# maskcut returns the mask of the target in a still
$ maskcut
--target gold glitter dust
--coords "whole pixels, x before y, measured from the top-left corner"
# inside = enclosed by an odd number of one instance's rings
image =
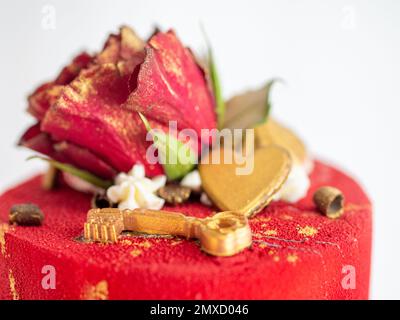
[[[286,220],[293,220],[293,217],[287,214],[284,214],[280,216],[281,219]]]
[[[271,221],[271,217],[257,217],[253,220],[262,222],[266,223],[270,221]]]
[[[142,254],[142,250],[138,249],[135,249],[130,252],[131,256],[136,257],[140,256]]]
[[[267,247],[268,246],[264,243],[260,243],[259,246],[259,248],[263,249]]]
[[[289,263],[293,263],[294,264],[297,262],[298,258],[299,257],[295,254],[288,254],[287,256],[287,260]]]
[[[280,257],[277,255],[276,254],[273,258],[273,261],[278,262],[280,261]]]
[[[261,224],[261,227],[265,228],[267,225],[268,224],[265,223]]]
[[[122,245],[126,245],[129,246],[133,244],[131,240],[125,239],[123,239],[118,242],[122,244]]]
[[[109,293],[108,290],[108,283],[106,280],[102,280],[95,285],[85,285],[84,289],[82,293],[81,298],[83,300],[108,300]]]
[[[319,231],[315,228],[311,226],[307,226],[303,227],[299,227],[298,229],[298,233],[307,237],[314,237],[318,232]]]
[[[174,240],[171,242],[171,246],[175,246],[182,243],[184,241],[180,240]]]
[[[5,235],[9,229],[9,226],[6,224],[0,224],[0,249],[1,254],[5,257],[6,253],[6,248]]]
[[[19,300],[19,295],[16,289],[15,283],[15,279],[11,270],[9,270],[9,284],[10,290],[12,297],[13,300]]]
[[[275,251],[273,250],[269,250],[268,254],[272,256],[273,255],[275,254]]]
[[[142,247],[147,249],[151,247],[153,245],[148,241],[146,240],[145,242],[141,243],[138,244],[138,246]]]
[[[277,230],[272,230],[272,229],[270,230],[265,230],[263,233],[264,235],[269,236],[276,236],[278,234]]]

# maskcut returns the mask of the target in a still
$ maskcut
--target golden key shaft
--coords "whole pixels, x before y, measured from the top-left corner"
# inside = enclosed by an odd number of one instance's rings
[[[251,231],[246,217],[242,214],[228,211],[219,213],[213,216],[202,219],[193,217],[189,217],[179,213],[144,209],[126,210],[121,210],[113,208],[108,208],[104,209],[92,209],[88,211],[87,221],[84,226],[84,239],[101,242],[116,242],[122,231],[132,231],[141,232],[149,234],[172,235],[199,239],[202,250],[212,255],[219,256],[230,256],[235,254],[250,246],[252,242],[251,235]]]

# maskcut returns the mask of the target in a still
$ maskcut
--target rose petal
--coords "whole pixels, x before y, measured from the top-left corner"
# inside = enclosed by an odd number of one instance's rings
[[[53,140],[49,134],[40,131],[40,124],[36,124],[28,129],[22,137],[19,143],[19,145],[26,147],[45,155],[57,161],[73,165],[82,169],[89,171],[102,178],[111,179],[116,175],[116,171],[113,168],[97,157],[88,150],[64,141],[62,142],[57,142]]]
[[[61,162],[65,162],[65,158],[64,158],[55,151],[53,147],[53,141],[48,133],[41,132],[40,128],[40,124],[38,123],[29,128],[23,135],[20,140],[19,143],[20,146],[23,146],[48,156],[53,159]]]
[[[173,32],[164,33],[160,32],[151,38],[146,48],[146,58],[140,68],[137,80],[137,86],[123,107],[127,109],[142,112],[149,120],[154,119],[167,125],[169,120],[177,120],[179,129],[194,128],[199,135],[201,128],[215,128],[216,124],[212,97],[203,74],[189,50],[184,48]]]
[[[112,64],[105,64],[100,66],[94,66],[81,72],[80,76],[64,89],[60,98],[48,111],[42,123],[41,129],[51,134],[54,139],[67,141],[88,149],[109,164],[118,171],[128,172],[135,163],[146,163],[146,149],[149,144],[145,138],[145,132],[138,115],[120,107],[128,95],[127,76],[121,76],[116,66]],[[146,165],[146,172],[151,176],[162,172],[160,165]]]
[[[102,178],[113,179],[117,173],[113,168],[102,160],[86,149],[65,141],[54,144],[54,148],[59,155],[66,159],[66,162],[85,170],[89,171]]]
[[[49,82],[42,85],[34,91],[35,92],[28,97],[28,112],[32,115],[39,120],[42,120],[45,114],[50,107],[50,106],[54,104],[60,95],[65,85],[71,82],[79,73],[83,68],[86,68],[93,58],[86,53],[82,53],[75,58],[74,58],[72,62],[62,70],[58,76],[55,81]]]
[[[106,42],[102,51],[96,56],[95,61],[96,64],[113,63],[115,64],[122,61],[127,61],[134,60],[138,62],[136,64],[143,62],[144,56],[144,48],[145,44],[143,40],[139,38],[135,32],[130,28],[125,26],[120,28],[120,31],[118,35],[113,34],[109,36]]]

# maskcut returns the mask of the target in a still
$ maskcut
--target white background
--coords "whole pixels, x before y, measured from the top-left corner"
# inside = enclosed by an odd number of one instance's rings
[[[212,42],[219,68],[226,97],[234,93],[263,84],[266,79],[276,76],[282,77],[288,85],[277,87],[273,94],[273,114],[294,128],[305,140],[314,154],[352,173],[368,191],[374,203],[374,236],[372,282],[372,298],[381,299],[400,298],[399,256],[400,210],[399,144],[396,140],[400,134],[400,1],[222,1],[212,0],[182,1],[82,1],[40,1],[2,0],[0,6],[0,65],[0,143],[1,149],[0,188],[4,189],[43,167],[37,162],[25,163],[25,158],[32,153],[14,147],[18,137],[33,120],[25,112],[27,94],[44,80],[52,79],[63,65],[82,49],[99,50],[108,33],[124,23],[129,24],[144,36],[149,35],[155,23],[164,28],[173,27],[184,42],[197,51],[204,52],[204,45],[198,22],[203,23]],[[48,29],[44,16],[55,8],[55,29]]]

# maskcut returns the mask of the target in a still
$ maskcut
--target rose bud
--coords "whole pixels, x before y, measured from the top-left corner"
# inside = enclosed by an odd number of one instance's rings
[[[152,142],[146,141],[146,130],[138,114],[139,111],[147,118],[152,128],[168,132],[168,121],[176,121],[178,130],[189,128],[194,129],[198,137],[198,145],[200,149],[201,129],[212,129],[216,127],[213,96],[209,89],[203,70],[200,68],[190,50],[183,46],[173,31],[155,33],[147,42],[142,41],[129,27],[122,27],[119,34],[110,36],[101,52],[93,56],[82,54],[75,58],[70,65],[64,68],[56,79],[41,86],[29,97],[29,111],[39,122],[27,130],[20,140],[20,144],[46,155],[59,162],[67,163],[106,179],[111,179],[119,172],[128,172],[135,163],[144,163],[147,177],[163,173],[161,165],[149,164],[146,158],[146,150]]]

